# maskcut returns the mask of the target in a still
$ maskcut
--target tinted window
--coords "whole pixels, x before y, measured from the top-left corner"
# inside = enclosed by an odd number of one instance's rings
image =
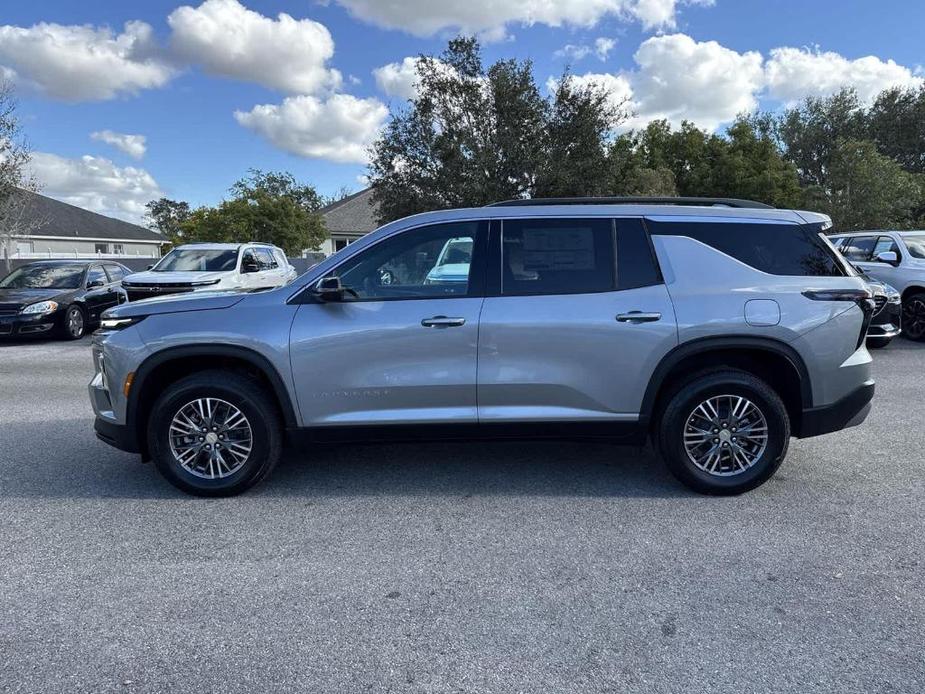
[[[404,232],[380,242],[347,261],[335,270],[344,286],[356,292],[357,298],[369,300],[411,298],[418,299],[468,295],[474,263],[440,264],[441,255],[450,244],[459,243],[475,244],[481,224],[477,221],[434,225]]]
[[[925,259],[925,235],[903,235],[903,240],[907,249],[912,256],[919,259]]]
[[[125,274],[122,267],[117,265],[106,265],[105,267],[108,274],[111,282],[118,282],[122,280]]]
[[[615,269],[612,220],[606,219],[554,219],[532,220],[504,220],[502,230],[502,295],[586,293],[613,290],[615,285]]]
[[[851,262],[868,261],[872,256],[873,250],[876,244],[876,237],[872,236],[866,236],[864,237],[847,237],[846,242],[842,250],[843,255]]]
[[[189,249],[175,249],[169,253],[154,267],[152,271],[161,272],[192,271],[196,272],[213,271],[229,271],[234,270],[237,262],[237,251],[233,249],[223,250]]]
[[[30,288],[76,289],[81,287],[81,279],[84,273],[85,267],[80,265],[28,265],[16,269],[0,282],[0,287],[21,289]]]
[[[109,283],[109,279],[101,266],[92,266],[88,272],[87,281],[87,287],[91,286],[94,282],[100,282],[105,285]]]
[[[619,289],[627,289],[648,286],[661,283],[661,275],[645,229],[641,220],[636,219],[630,220],[617,219],[616,223],[617,233],[617,280]]]
[[[646,221],[651,234],[686,236],[706,244],[758,270],[771,274],[791,276],[844,276],[846,272],[834,250],[813,227],[790,224],[735,223],[713,222],[690,222]]]

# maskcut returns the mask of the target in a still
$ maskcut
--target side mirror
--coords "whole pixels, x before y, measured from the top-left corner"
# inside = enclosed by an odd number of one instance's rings
[[[323,278],[316,283],[312,290],[312,294],[317,298],[325,302],[338,302],[343,300],[345,291],[343,286],[339,277],[333,276]]]
[[[897,265],[899,261],[897,253],[894,251],[885,251],[878,254],[875,258],[876,261],[885,263],[893,265]]]
[[[260,268],[258,264],[254,261],[250,261],[244,260],[242,264],[241,272],[245,274],[260,272]]]
[[[105,283],[101,280],[93,280],[87,283],[87,288],[90,289],[99,288],[105,286]]]

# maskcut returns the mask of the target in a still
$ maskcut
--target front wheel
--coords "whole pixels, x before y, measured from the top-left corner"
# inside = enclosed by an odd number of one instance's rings
[[[902,326],[903,330],[902,334],[909,339],[916,341],[925,341],[925,293],[918,293],[910,296],[903,301],[903,305]]]
[[[277,463],[281,455],[282,441],[281,423],[276,404],[259,383],[247,376],[228,371],[210,370],[189,376],[168,387],[155,402],[149,419],[148,434],[149,450],[158,470],[171,484],[188,493],[200,496],[228,496],[240,494],[263,480]]]
[[[763,381],[745,371],[723,370],[701,374],[685,383],[671,395],[660,419],[657,432],[659,448],[669,469],[682,483],[701,494],[734,495],[756,488],[769,479],[783,462],[789,444],[790,424],[786,409],[778,394]]]
[[[86,317],[83,310],[77,305],[71,305],[66,310],[61,329],[61,334],[64,339],[71,340],[78,340],[84,336],[86,329]]]

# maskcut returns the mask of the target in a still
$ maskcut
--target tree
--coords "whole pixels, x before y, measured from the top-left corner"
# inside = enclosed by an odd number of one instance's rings
[[[832,150],[827,173],[827,186],[815,188],[817,207],[831,216],[837,229],[845,231],[876,228],[907,228],[915,223],[914,212],[925,196],[924,177],[906,172],[899,163],[877,152],[874,142],[860,140],[839,140]]]
[[[190,217],[192,213],[189,203],[182,201],[177,201],[166,198],[148,202],[145,206],[146,210],[146,220],[149,228],[162,234],[170,243],[175,245],[183,242],[182,226]]]
[[[43,225],[45,221],[32,214],[32,198],[30,194],[38,191],[38,184],[28,172],[28,166],[31,159],[31,151],[26,140],[16,111],[18,106],[11,83],[0,80],[0,250],[3,256],[6,273],[11,269],[9,255],[13,237],[26,234]]]
[[[876,145],[880,153],[895,160],[907,171],[920,174],[925,173],[925,83],[917,89],[908,89],[894,88],[883,91],[877,98],[867,113],[867,135]]]
[[[606,148],[609,135],[621,117],[603,93],[592,87],[579,88],[564,74],[551,100],[543,97],[536,86],[531,61],[501,60],[485,69],[476,39],[454,38],[439,58],[423,56],[418,61],[418,93],[405,110],[393,116],[371,151],[370,180],[383,222],[425,210],[484,205],[495,201],[539,195],[582,195],[603,192],[606,186]]]
[[[311,186],[298,184],[289,173],[265,173],[252,169],[248,176],[235,183],[230,190],[233,196],[216,207],[203,207],[192,211],[186,219],[180,222],[178,236],[182,241],[235,242],[261,241],[277,245],[290,255],[298,255],[305,249],[317,249],[327,236],[321,216],[317,211],[323,202]]]

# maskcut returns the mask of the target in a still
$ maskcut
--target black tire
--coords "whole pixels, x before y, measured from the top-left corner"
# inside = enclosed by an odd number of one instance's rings
[[[78,304],[71,304],[66,310],[60,328],[60,334],[63,339],[68,340],[76,340],[80,339],[86,334],[87,316],[83,309]]]
[[[882,349],[888,346],[891,342],[893,338],[889,337],[868,337],[866,343],[867,347],[871,349]]]
[[[674,390],[657,420],[657,448],[672,474],[681,482],[697,492],[714,495],[731,495],[740,494],[760,486],[774,474],[785,458],[790,438],[790,422],[786,407],[776,392],[762,380],[746,372],[730,369],[724,369],[697,374]],[[713,396],[741,396],[748,399],[759,409],[767,424],[767,439],[763,450],[755,461],[745,469],[722,476],[705,471],[696,465],[685,447],[685,432],[689,418],[698,406]],[[732,465],[729,453],[724,453],[726,464]],[[710,446],[713,441],[722,441],[717,438],[703,445]],[[727,429],[724,436],[731,436],[731,431]]]
[[[920,342],[925,340],[925,293],[918,293],[908,296],[903,301],[902,329],[902,335],[911,340]]]
[[[245,375],[223,370],[208,370],[189,376],[169,386],[156,400],[149,416],[147,433],[149,450],[159,472],[172,484],[183,491],[197,496],[214,497],[237,495],[256,485],[269,475],[281,456],[283,435],[277,404],[257,381]],[[171,449],[169,434],[172,420],[185,405],[201,398],[212,398],[225,401],[239,410],[247,419],[252,437],[250,452],[244,462],[225,477],[206,478],[193,473],[179,462]]]

